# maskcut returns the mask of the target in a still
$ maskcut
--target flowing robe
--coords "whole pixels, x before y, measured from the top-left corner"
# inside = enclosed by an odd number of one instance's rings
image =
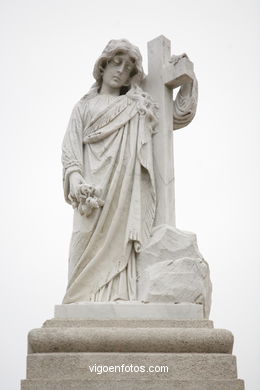
[[[76,105],[72,113],[67,131],[64,137],[62,159],[64,170],[64,191],[66,200],[70,203],[69,196],[69,177],[72,172],[79,172],[86,182],[102,188],[101,198],[105,201],[103,208],[96,209],[87,217],[75,210],[69,260],[69,281],[63,303],[95,301],[136,300],[136,279],[135,258],[141,247],[151,235],[155,215],[156,201],[155,179],[153,169],[152,136],[155,123],[155,108],[148,96],[140,90],[136,92],[131,90],[125,95],[117,97],[102,95],[86,96]],[[195,116],[197,101],[197,83],[195,78],[191,94],[183,95],[181,88],[174,102],[174,130],[186,126]]]
[[[92,301],[131,300],[136,299],[136,287],[135,256],[141,245],[150,236],[155,214],[155,205],[156,201],[152,154],[153,113],[148,107],[144,97],[140,96],[136,99],[127,94],[117,97],[106,95],[98,95],[91,98],[83,98],[74,108],[63,143],[64,190],[67,201],[69,192],[69,175],[73,172],[78,171],[88,184],[97,185],[103,189],[101,197],[105,202],[103,208],[96,209],[87,217],[75,210],[73,229],[70,248],[69,267],[69,281],[67,291],[62,303],[68,303]]]

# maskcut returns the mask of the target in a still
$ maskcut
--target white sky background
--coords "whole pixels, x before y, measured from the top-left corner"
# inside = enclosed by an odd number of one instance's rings
[[[110,38],[126,38],[138,46],[143,54],[146,69],[146,42],[162,34],[172,40],[172,50],[176,55],[186,51],[194,63],[199,85],[199,104],[196,117],[190,126],[175,133],[175,162],[177,227],[197,233],[199,247],[210,266],[213,285],[213,305],[210,317],[217,327],[231,330],[235,337],[234,353],[237,357],[239,377],[246,380],[246,390],[258,390],[260,385],[259,362],[260,338],[259,294],[260,262],[259,252],[260,230],[260,173],[259,140],[260,64],[260,4],[251,0],[188,1],[162,0],[153,3],[149,1],[104,1],[62,0],[28,1],[2,0],[0,13],[1,43],[1,144],[1,236],[1,270],[2,334],[1,388],[7,390],[19,389],[19,379],[25,378],[26,338],[29,330],[41,326],[46,319],[52,318],[54,305],[61,302],[66,289],[68,251],[72,222],[72,210],[63,200],[60,157],[62,140],[72,108],[93,83],[92,72],[93,64]]]

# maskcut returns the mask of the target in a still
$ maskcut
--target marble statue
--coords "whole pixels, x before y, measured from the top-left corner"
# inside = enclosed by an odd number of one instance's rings
[[[27,378],[21,382],[21,390],[64,390],[93,388],[100,389],[179,389],[244,390],[244,381],[237,379],[236,358],[232,355],[233,335],[226,329],[214,329],[212,321],[208,320],[211,300],[211,285],[208,265],[199,251],[195,234],[177,229],[175,225],[174,192],[173,131],[188,125],[195,115],[197,100],[197,83],[192,64],[187,55],[171,56],[169,39],[160,36],[148,43],[148,75],[144,75],[139,49],[126,40],[111,40],[95,63],[93,75],[96,81],[90,90],[74,107],[63,143],[64,192],[66,200],[74,209],[74,223],[70,247],[68,287],[62,304],[55,306],[54,318],[46,321],[41,328],[30,330],[28,337]],[[132,370],[134,361],[137,367],[167,367],[167,371],[159,372]],[[103,368],[105,376],[93,374],[93,366]],[[176,95],[172,90],[179,87]]]
[[[137,258],[149,241],[155,227],[167,225],[174,230],[174,195],[173,183],[172,130],[186,126],[194,118],[197,101],[197,81],[188,59],[187,55],[171,56],[167,61],[169,76],[160,95],[160,66],[149,59],[149,75],[145,77],[142,65],[142,57],[138,48],[126,40],[110,40],[94,66],[93,75],[96,81],[89,91],[74,107],[63,142],[62,155],[65,200],[74,208],[73,232],[70,245],[68,285],[63,304],[84,302],[125,301],[137,300]],[[185,74],[178,74],[178,66],[183,66],[183,62],[188,69]],[[174,101],[172,97],[172,89],[181,86]]]

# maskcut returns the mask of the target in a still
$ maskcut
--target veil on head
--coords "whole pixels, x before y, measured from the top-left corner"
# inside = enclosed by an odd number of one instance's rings
[[[104,68],[109,60],[115,56],[118,52],[127,53],[133,60],[135,66],[133,71],[131,75],[131,84],[135,83],[139,85],[141,81],[142,81],[144,77],[144,73],[142,65],[142,57],[138,47],[131,44],[128,40],[124,39],[117,40],[110,40],[103,51],[101,55],[97,60],[94,66],[93,75],[95,79],[98,86],[100,86],[102,82],[102,68]]]

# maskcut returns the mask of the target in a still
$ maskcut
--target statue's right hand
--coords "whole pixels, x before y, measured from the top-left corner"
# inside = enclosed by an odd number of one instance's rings
[[[69,199],[70,199],[72,203],[79,203],[80,201],[80,185],[85,184],[86,184],[84,179],[83,178],[80,173],[76,172],[72,172],[70,175],[69,181],[70,185]]]

